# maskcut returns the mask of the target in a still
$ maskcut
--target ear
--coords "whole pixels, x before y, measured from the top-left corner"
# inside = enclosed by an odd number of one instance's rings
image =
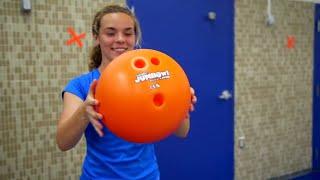
[[[97,35],[93,35],[94,42],[94,46],[98,46],[100,43]]]

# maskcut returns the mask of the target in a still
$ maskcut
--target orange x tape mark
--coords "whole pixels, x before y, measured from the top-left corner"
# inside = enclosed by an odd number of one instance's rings
[[[69,27],[70,28],[67,28],[68,33],[72,36],[66,43],[66,45],[71,45],[73,43],[77,43],[78,46],[81,47],[83,46],[83,44],[80,39],[85,37],[85,35],[87,34],[83,33],[79,35],[78,35],[74,32],[73,28]]]
[[[287,48],[291,49],[295,47],[295,37],[293,36],[288,36],[287,39]]]

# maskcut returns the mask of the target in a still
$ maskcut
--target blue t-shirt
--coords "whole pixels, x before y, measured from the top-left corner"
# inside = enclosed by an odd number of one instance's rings
[[[92,180],[109,179],[141,179],[154,180],[159,179],[159,172],[153,144],[141,144],[131,143],[119,138],[112,133],[104,126],[103,130],[104,134],[103,138],[99,136],[90,122],[85,131],[86,142],[87,144],[87,150],[83,165],[82,171],[81,180],[94,179]],[[71,93],[79,97],[84,101],[86,98],[91,84],[94,79],[99,79],[100,73],[96,68],[94,70],[76,77],[69,82],[63,91]]]

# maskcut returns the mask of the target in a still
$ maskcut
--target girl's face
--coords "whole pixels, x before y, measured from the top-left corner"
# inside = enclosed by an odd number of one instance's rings
[[[126,14],[122,13],[110,13],[103,16],[100,23],[99,35],[96,38],[96,45],[100,45],[101,50],[102,54],[102,60],[106,60],[110,61],[125,52],[134,49],[136,37],[134,30],[134,22],[132,18]]]

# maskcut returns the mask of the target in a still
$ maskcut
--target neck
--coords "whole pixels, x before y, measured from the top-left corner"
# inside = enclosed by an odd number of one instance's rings
[[[98,69],[101,74],[103,71],[111,61],[111,60],[104,58],[103,58],[100,65]]]

